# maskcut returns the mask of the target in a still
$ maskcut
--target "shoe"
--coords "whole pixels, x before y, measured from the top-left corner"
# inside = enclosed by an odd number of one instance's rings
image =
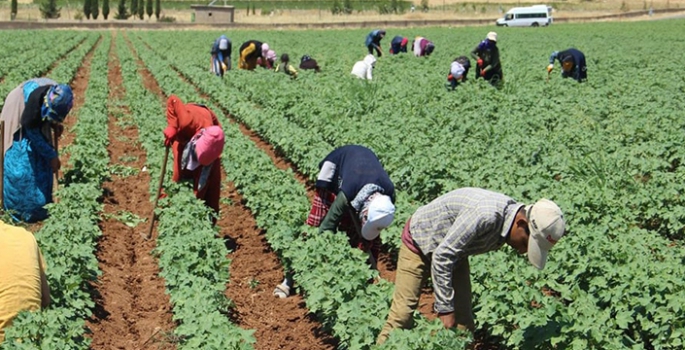
[[[287,287],[289,286],[283,284],[279,284],[274,290],[272,294],[280,298],[287,298],[290,294],[290,287]]]

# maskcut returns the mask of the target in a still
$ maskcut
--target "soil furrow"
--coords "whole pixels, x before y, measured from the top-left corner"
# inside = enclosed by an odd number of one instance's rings
[[[110,180],[104,183],[104,215],[100,225],[103,234],[98,243],[97,257],[102,274],[95,286],[98,292],[96,313],[87,324],[92,333],[91,349],[172,349],[176,347],[165,337],[176,328],[172,318],[171,307],[163,279],[158,275],[159,268],[151,253],[156,241],[143,239],[140,233],[146,230],[148,223],[143,221],[153,210],[148,193],[150,174],[144,170],[146,154],[138,141],[138,134],[127,107],[120,102],[125,94],[119,62],[116,54],[114,38],[111,42],[108,78],[109,84],[109,142],[108,150],[111,165],[116,166]]]
[[[226,295],[235,305],[232,321],[244,329],[254,329],[256,341],[255,349],[275,349],[298,350],[337,349],[337,339],[321,330],[322,326],[309,312],[302,297],[298,294],[286,299],[279,299],[272,294],[274,287],[283,280],[283,269],[276,254],[271,248],[248,208],[243,205],[243,200],[232,182],[225,180],[225,174],[222,174],[223,182],[220,220],[217,224],[220,230],[219,234],[225,241],[231,251],[228,256],[231,261],[229,268],[230,272],[230,280],[227,286]],[[150,72],[143,68],[142,74],[149,90],[163,98],[164,95]],[[261,150],[273,153],[273,148],[258,137],[256,133],[252,133],[251,138]],[[226,112],[215,107],[214,112],[221,112],[226,117],[222,122],[236,123]],[[275,158],[275,153],[271,159],[277,159],[279,168],[285,169],[287,162],[284,158]],[[198,96],[210,101],[209,97],[198,91]],[[190,84],[186,78],[179,74],[184,81]],[[243,125],[239,124],[242,130],[247,130]]]

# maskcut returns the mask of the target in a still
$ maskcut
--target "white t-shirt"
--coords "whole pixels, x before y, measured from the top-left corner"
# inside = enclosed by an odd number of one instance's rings
[[[450,73],[455,79],[459,79],[464,73],[465,69],[462,64],[456,61],[451,62]]]

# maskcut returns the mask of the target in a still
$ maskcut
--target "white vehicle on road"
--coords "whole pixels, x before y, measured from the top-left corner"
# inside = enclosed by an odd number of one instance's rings
[[[497,20],[496,23],[497,26],[530,26],[534,27],[550,25],[553,21],[552,14],[552,8],[546,5],[535,5],[528,7],[519,7],[513,8],[506,12],[504,17]]]

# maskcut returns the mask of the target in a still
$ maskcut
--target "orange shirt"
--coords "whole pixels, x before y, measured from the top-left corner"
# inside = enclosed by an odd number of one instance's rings
[[[8,225],[0,220],[0,342],[4,341],[4,329],[9,326],[18,313],[25,310],[39,310],[41,306],[42,295],[41,284],[41,268],[45,271],[45,265],[39,248],[33,234],[22,228]]]

